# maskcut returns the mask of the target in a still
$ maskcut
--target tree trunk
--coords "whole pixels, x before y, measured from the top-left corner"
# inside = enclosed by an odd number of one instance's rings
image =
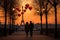
[[[48,4],[48,0],[46,0],[46,9],[44,10],[46,10],[45,14],[46,20],[46,35],[48,35],[48,19],[47,14],[48,16],[47,8]]]
[[[47,12],[45,18],[46,16],[46,35],[48,35],[48,22],[47,18],[48,20],[47,16]]]
[[[42,9],[43,5],[42,2],[44,1],[40,0],[39,0],[40,6],[40,15],[41,25],[41,29],[40,34],[43,34],[42,27]]]
[[[5,16],[5,21],[4,32],[4,36],[8,35],[7,34],[7,30],[6,29],[7,25],[6,27],[7,21],[7,0],[4,0],[4,4]]]
[[[56,9],[57,5],[56,4],[56,0],[54,0],[54,7],[55,11],[54,9],[55,13],[55,38],[59,37],[58,36],[57,29],[57,7]]]
[[[42,12],[40,16],[41,18],[41,29],[40,33],[43,34],[42,29]]]

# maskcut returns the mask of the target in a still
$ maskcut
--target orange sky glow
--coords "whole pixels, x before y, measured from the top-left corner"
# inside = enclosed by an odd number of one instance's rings
[[[30,20],[34,22],[32,23],[36,23],[34,24],[39,23],[40,23],[40,16],[36,14],[38,13],[36,12],[37,10],[35,8],[39,9],[39,4],[34,2],[36,1],[34,0],[21,0],[17,2],[19,3],[18,4],[17,7],[18,5],[20,10],[23,5],[24,7],[27,2],[31,7],[32,5],[32,9],[31,12],[28,8],[24,14],[24,22],[29,22]],[[51,14],[48,14],[48,23],[50,24],[54,24],[55,22],[54,15],[54,11],[53,6],[52,9],[48,12]],[[58,4],[57,9],[57,21],[59,25],[60,23],[60,17],[59,19],[60,15],[60,6]],[[15,19],[15,24],[20,24],[22,19],[22,16],[18,17],[17,17],[16,21]],[[0,16],[5,16],[3,15],[4,13],[4,12],[3,8],[0,7]],[[4,17],[0,17],[0,20],[3,24],[4,22]],[[42,21],[43,19],[43,24],[45,24],[45,15],[43,15]],[[16,12],[19,13],[21,12]]]

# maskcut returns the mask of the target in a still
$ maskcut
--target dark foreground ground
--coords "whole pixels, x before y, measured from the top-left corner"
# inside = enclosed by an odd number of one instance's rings
[[[39,32],[35,31],[34,30],[33,37],[30,37],[30,34],[27,38],[24,31],[19,31],[17,32],[16,32],[11,35],[9,35],[5,37],[0,37],[0,40],[58,40],[60,39],[56,39],[53,37],[48,36],[44,35],[40,35]]]

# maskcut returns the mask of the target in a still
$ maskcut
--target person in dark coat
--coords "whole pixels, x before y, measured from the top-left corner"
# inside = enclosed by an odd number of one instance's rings
[[[31,20],[29,26],[30,35],[32,38],[33,32],[34,25]]]
[[[29,25],[28,22],[26,22],[25,27],[26,36],[28,36],[29,29]]]

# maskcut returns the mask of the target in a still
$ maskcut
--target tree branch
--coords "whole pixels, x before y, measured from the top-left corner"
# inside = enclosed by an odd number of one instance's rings
[[[50,1],[52,0],[48,0],[48,1],[53,7],[53,3]]]

